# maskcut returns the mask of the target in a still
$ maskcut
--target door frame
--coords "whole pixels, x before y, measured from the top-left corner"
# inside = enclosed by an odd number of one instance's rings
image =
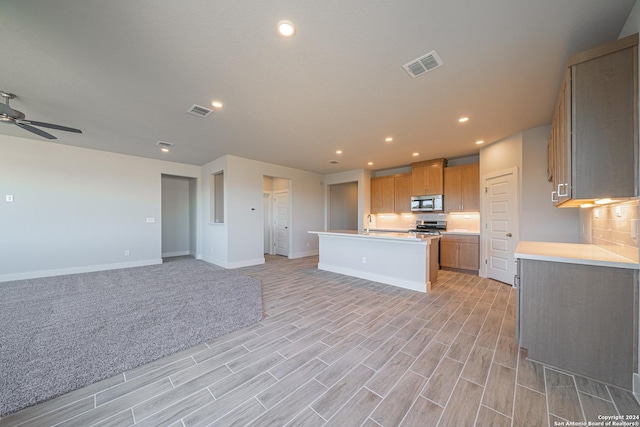
[[[486,189],[488,185],[488,180],[509,174],[513,174],[516,180],[515,191],[515,211],[513,229],[513,247],[514,253],[519,241],[519,214],[521,206],[521,185],[519,167],[514,167],[482,175],[481,186],[481,196],[480,200],[481,206],[481,213],[480,236],[481,243],[480,248],[480,265],[479,276],[488,278],[487,262],[488,256],[488,246],[489,242],[487,237],[488,223],[490,216],[489,207],[487,201],[487,194]],[[513,263],[513,268],[515,273],[515,255],[512,253]]]
[[[160,250],[161,258],[188,255],[198,258],[199,254],[198,250],[200,237],[198,224],[199,220],[199,206],[198,202],[199,184],[199,179],[196,177],[166,173],[160,173],[160,213],[159,217],[160,229]],[[163,197],[163,177],[171,179],[185,180],[188,184],[188,200],[186,208],[188,210],[189,224],[188,236],[189,244],[189,250],[177,253],[164,253],[164,237],[162,229],[164,219],[162,213],[162,206],[164,202]]]

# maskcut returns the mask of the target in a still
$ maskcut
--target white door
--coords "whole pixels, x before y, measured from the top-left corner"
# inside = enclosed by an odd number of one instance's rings
[[[278,255],[289,256],[289,191],[278,191],[274,193],[274,221],[275,237],[274,241],[275,253]]]
[[[273,231],[272,232],[271,209],[271,193],[263,193],[264,230],[264,254],[273,254],[273,248],[271,243]]]
[[[517,169],[510,170],[486,176],[484,182],[483,204],[484,208],[483,221],[483,230],[485,245],[485,260],[487,277],[506,283],[513,284],[513,280],[516,273],[516,267],[514,253],[518,240],[518,214],[517,210],[518,202]]]

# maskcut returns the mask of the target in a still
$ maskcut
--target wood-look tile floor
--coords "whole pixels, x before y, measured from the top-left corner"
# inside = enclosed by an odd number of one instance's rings
[[[640,414],[640,408],[631,393],[539,365],[524,359],[515,341],[515,290],[509,285],[467,274],[442,271],[431,293],[424,294],[318,270],[316,257],[293,260],[269,256],[266,264],[238,270],[262,280],[265,320],[230,334],[0,419],[0,425],[55,426],[244,426],[544,426],[565,421],[597,421],[599,415]]]

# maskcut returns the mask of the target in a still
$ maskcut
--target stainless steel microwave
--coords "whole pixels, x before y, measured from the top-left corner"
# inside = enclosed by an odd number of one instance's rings
[[[426,195],[422,196],[411,196],[411,212],[443,212],[443,195]]]

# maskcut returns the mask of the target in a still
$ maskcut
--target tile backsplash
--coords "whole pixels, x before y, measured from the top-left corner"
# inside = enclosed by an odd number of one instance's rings
[[[633,234],[634,228],[637,234],[637,223],[639,215],[638,209],[639,207],[638,200],[597,207],[592,208],[591,216],[592,244],[596,245],[604,249],[638,262],[639,254],[638,236]]]
[[[373,221],[369,228],[388,230],[406,230],[414,228],[417,220],[447,220],[447,231],[461,230],[473,232],[478,232],[480,225],[480,217],[479,213],[456,213],[454,214],[381,214],[373,215]]]

